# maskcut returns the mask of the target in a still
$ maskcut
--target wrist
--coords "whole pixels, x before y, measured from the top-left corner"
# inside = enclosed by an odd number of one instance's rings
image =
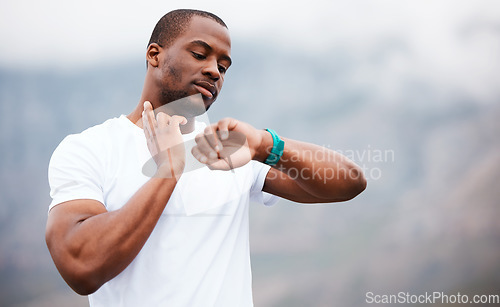
[[[182,174],[182,171],[180,172],[173,169],[170,165],[166,164],[158,167],[153,177],[157,178],[172,179],[178,180]]]
[[[271,134],[273,141],[273,146],[268,156],[264,162],[266,164],[271,166],[275,166],[280,160],[283,154],[284,148],[284,142],[274,130],[267,128],[269,129],[265,129]]]
[[[272,136],[268,131],[264,130],[258,130],[259,133],[261,137],[261,141],[258,147],[256,148],[254,157],[253,159],[260,162],[264,163],[267,158],[269,155],[273,147],[273,140]]]
[[[161,157],[165,159],[157,164],[157,169],[154,177],[168,178],[172,178],[178,180],[182,174],[184,169],[185,161],[178,161],[173,159],[170,149],[165,150],[166,157]]]

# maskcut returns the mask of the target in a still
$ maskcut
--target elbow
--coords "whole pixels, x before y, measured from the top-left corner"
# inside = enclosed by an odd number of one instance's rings
[[[78,294],[83,296],[87,296],[94,293],[95,292],[100,288],[93,285],[76,284],[67,282],[71,289]]]
[[[89,295],[97,291],[105,282],[100,275],[98,270],[87,263],[85,263],[79,259],[70,256],[64,257],[55,257],[52,254],[55,265],[61,276],[71,289],[80,295],[85,296]]]
[[[366,189],[367,185],[367,181],[362,172],[361,175],[359,179],[353,184],[353,193],[352,198],[353,198],[360,194]]]
[[[367,185],[367,181],[365,177],[363,172],[357,167],[355,167],[350,170],[350,177],[344,190],[345,192],[342,201],[347,201],[353,199],[360,194],[366,189]]]
[[[61,276],[71,289],[80,295],[86,296],[96,292],[105,282],[100,282],[100,278],[98,276],[97,271],[88,264],[83,263],[81,260],[66,252],[52,247],[49,240],[47,240],[47,244],[55,265]]]
[[[86,270],[75,270],[70,274],[62,275],[68,285],[79,295],[86,296],[94,293],[101,287],[103,283],[99,282],[97,278],[95,273],[94,275],[90,270]]]
[[[95,292],[100,288],[99,286],[89,285],[85,285],[81,286],[75,286],[77,287],[70,286],[76,293],[83,296],[87,296],[94,293]]]
[[[350,196],[349,200],[354,198],[360,194],[365,190],[367,186],[367,182],[366,178],[363,173],[359,168],[355,168],[354,170],[353,168],[353,174],[355,174],[352,178],[352,180],[350,186]]]
[[[71,283],[67,281],[68,285],[78,294],[84,296],[86,296],[92,294],[98,290],[100,288],[101,284],[95,282],[90,278],[83,276],[80,277],[80,278],[72,280]]]

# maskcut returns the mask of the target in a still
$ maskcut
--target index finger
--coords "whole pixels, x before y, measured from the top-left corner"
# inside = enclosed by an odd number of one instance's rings
[[[170,116],[167,114],[163,112],[158,112],[157,116],[156,114],[156,119],[158,127],[163,127],[167,126],[170,119]]]
[[[155,131],[156,121],[151,103],[149,101],[145,101],[143,105],[144,106],[143,117],[143,128],[147,129],[151,136],[155,136]]]
[[[223,140],[227,140],[229,136],[229,130],[233,130],[237,124],[238,122],[237,120],[230,118],[225,118],[220,120],[217,124],[217,130],[219,131],[220,139]]]
[[[217,153],[219,156],[219,151],[221,150],[223,145],[222,144],[219,140],[216,133],[217,129],[217,124],[213,124],[215,125],[207,126],[204,131],[204,136],[208,143]]]
[[[156,124],[157,124],[155,119],[154,114],[151,103],[149,101],[145,101],[143,107],[144,105],[144,110],[142,114],[143,125],[143,129],[145,133],[146,139],[154,145],[158,153],[160,152],[158,141],[156,135]]]

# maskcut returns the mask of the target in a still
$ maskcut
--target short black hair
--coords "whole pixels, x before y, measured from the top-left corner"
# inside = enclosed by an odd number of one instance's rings
[[[177,9],[166,14],[159,20],[154,29],[148,44],[148,48],[151,43],[156,43],[162,47],[167,47],[171,45],[179,35],[184,32],[193,16],[199,16],[209,18],[215,21],[226,28],[227,26],[222,19],[214,14],[205,11],[189,9]]]

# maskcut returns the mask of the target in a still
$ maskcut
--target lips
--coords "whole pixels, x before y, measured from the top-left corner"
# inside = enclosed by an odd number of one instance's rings
[[[204,81],[202,80],[200,81],[196,81],[194,84],[198,91],[204,96],[208,98],[214,98],[217,94],[217,90],[215,86],[215,85],[208,81]]]

